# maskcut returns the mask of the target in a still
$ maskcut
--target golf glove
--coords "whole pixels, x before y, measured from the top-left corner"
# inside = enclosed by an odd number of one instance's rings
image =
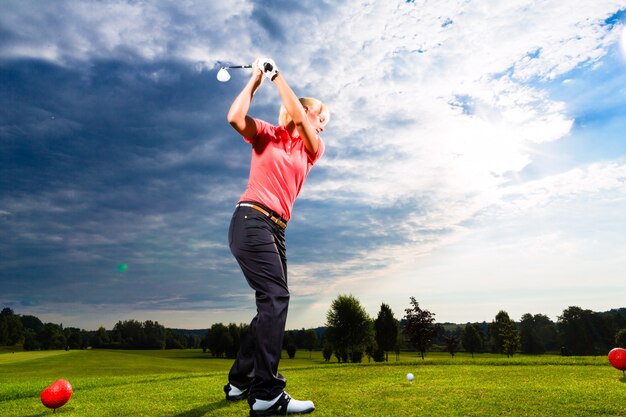
[[[279,73],[276,66],[275,62],[270,58],[263,58],[258,60],[258,67],[266,77],[273,81],[278,74]]]

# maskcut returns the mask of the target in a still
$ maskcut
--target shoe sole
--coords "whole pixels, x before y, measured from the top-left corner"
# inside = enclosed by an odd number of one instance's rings
[[[232,396],[226,395],[226,400],[235,402],[236,401],[240,401],[246,399],[247,399],[248,395],[247,393],[243,393],[241,394],[236,396]]]
[[[262,417],[278,415],[299,415],[312,413],[315,409],[316,408],[313,408],[308,410],[297,412],[291,412],[285,413],[278,410],[264,411],[261,410],[257,411],[251,410],[249,416],[252,417]]]

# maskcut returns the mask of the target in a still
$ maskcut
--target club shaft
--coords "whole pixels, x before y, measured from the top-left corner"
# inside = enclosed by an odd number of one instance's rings
[[[231,66],[225,67],[229,69],[244,68],[252,68],[252,65],[240,65],[236,66]]]

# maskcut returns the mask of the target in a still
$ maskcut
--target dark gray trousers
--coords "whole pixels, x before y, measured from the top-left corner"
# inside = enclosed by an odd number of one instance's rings
[[[257,311],[244,338],[239,352],[229,374],[229,383],[241,389],[250,388],[249,397],[264,400],[273,399],[284,390],[287,381],[278,372],[290,296],[287,284],[287,271],[285,238],[284,231],[262,213],[250,207],[237,207],[233,215],[229,229],[229,243],[231,251],[238,262],[249,285],[255,292]]]

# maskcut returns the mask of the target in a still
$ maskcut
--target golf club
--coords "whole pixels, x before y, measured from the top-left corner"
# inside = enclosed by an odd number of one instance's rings
[[[223,67],[218,71],[217,76],[218,81],[222,82],[226,82],[230,80],[231,76],[227,70],[230,69],[241,69],[252,68],[252,65],[238,65],[236,66],[231,66]]]

